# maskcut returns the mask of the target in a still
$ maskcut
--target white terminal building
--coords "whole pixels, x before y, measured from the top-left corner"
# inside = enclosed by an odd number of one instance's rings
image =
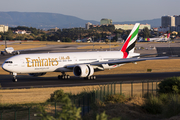
[[[112,25],[112,19],[103,18],[102,20],[101,18],[100,25]]]
[[[130,30],[132,30],[134,26],[134,24],[114,24],[116,30],[117,29]],[[149,29],[151,29],[151,25],[149,24],[140,24],[140,28],[139,29],[141,30],[145,28],[146,27]]]
[[[0,32],[7,32],[8,30],[8,26],[2,25],[0,25]]]
[[[134,26],[134,24],[113,24],[112,19],[103,18],[103,20],[102,18],[100,22],[100,26],[103,25],[108,25],[106,26],[110,25],[114,25],[115,29],[130,30],[132,30]],[[151,29],[151,25],[149,24],[140,24],[140,28],[139,29],[141,30],[145,28],[146,27],[150,30]],[[91,27],[89,26],[97,27],[97,25],[91,25],[93,24],[89,22],[87,23],[86,23],[85,27],[86,25],[86,29],[89,29]]]

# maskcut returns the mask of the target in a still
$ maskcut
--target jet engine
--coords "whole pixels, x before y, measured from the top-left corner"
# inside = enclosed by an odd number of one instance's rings
[[[12,51],[13,55],[17,55],[21,53],[18,51],[13,51],[13,53]]]
[[[75,76],[81,77],[85,77],[92,76],[94,72],[94,70],[92,66],[88,65],[77,65],[79,66],[75,66],[73,69],[73,72]]]
[[[47,73],[29,73],[29,75],[34,77],[41,76],[45,75]]]

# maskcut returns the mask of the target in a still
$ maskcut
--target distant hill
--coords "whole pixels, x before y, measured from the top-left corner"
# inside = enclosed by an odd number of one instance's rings
[[[63,28],[81,27],[85,27],[85,25],[87,22],[91,22],[93,24],[100,24],[100,22],[91,20],[85,20],[72,16],[60,14],[54,13],[48,13],[30,12],[0,12],[0,24],[2,24],[10,26],[10,27],[23,26],[33,27],[41,29],[48,29],[57,27],[62,29]],[[154,19],[152,20],[137,21],[129,22],[131,21],[125,22],[114,22],[114,24],[133,24],[137,22],[139,22],[142,24],[146,23],[151,24],[152,27],[156,27],[160,26],[160,19]]]
[[[62,28],[79,27],[85,27],[85,24],[88,22],[90,22],[94,24],[99,24],[99,22],[90,20],[85,20],[72,16],[65,15],[61,14],[51,13],[47,13],[29,12],[0,12],[0,24],[4,24],[10,26],[23,26],[34,27],[42,29],[44,28],[47,29],[58,27],[58,28]]]

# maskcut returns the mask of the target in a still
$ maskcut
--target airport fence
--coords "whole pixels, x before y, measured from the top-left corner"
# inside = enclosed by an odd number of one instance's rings
[[[81,106],[81,115],[83,116],[91,110],[92,105],[98,101],[104,101],[106,96],[109,95],[119,94],[123,94],[128,97],[132,97],[136,96],[143,97],[144,95],[155,94],[153,95],[158,95],[157,91],[158,89],[158,83],[161,81],[143,81],[139,83],[135,82],[115,82],[113,83],[100,85],[91,89],[87,87],[84,88],[84,91],[78,94],[70,94],[70,98],[72,102],[77,108]],[[18,119],[29,120],[39,119],[41,118],[37,116],[43,111],[39,112],[39,106],[44,107],[47,114],[56,117],[59,112],[61,112],[62,103],[56,102],[47,102],[45,103],[36,105],[31,104],[25,105],[15,105],[6,107],[0,106],[0,120],[20,120]]]

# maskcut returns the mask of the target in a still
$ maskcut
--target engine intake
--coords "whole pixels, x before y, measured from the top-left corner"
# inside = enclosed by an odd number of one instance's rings
[[[47,73],[29,73],[29,75],[34,77],[41,76],[45,75]]]
[[[75,66],[73,69],[73,72],[75,76],[81,77],[85,77],[92,76],[94,72],[94,70],[92,66],[88,65],[77,65],[79,66]]]

